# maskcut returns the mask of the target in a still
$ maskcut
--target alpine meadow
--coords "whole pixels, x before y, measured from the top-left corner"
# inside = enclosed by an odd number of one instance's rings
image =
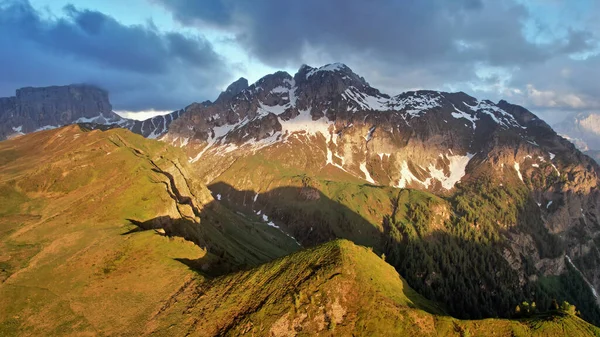
[[[600,87],[593,81],[600,68],[600,7],[595,1],[493,0],[427,1],[240,1],[134,0],[130,2],[86,0],[0,0],[0,39],[8,48],[0,56],[0,115],[0,336],[600,336],[600,165]]]

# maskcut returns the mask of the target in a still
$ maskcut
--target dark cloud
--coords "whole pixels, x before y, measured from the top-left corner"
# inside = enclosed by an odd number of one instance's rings
[[[208,24],[221,27],[226,27],[232,25],[235,8],[235,3],[230,3],[229,1],[213,0],[194,1],[182,0],[149,0],[152,2],[166,5],[170,9],[172,10],[174,15],[177,20],[187,25],[204,24]]]
[[[239,41],[267,64],[278,66],[302,62],[306,46],[322,51],[335,58],[342,58],[349,53],[368,53],[387,60],[417,65],[438,61],[482,61],[494,65],[508,65],[538,62],[566,49],[531,43],[523,37],[523,22],[529,14],[526,8],[512,1],[478,0],[447,1],[443,0],[375,1],[356,0],[334,1],[311,0],[295,1],[264,0],[260,1],[230,0],[210,0],[201,2],[190,0],[153,0],[160,3],[174,13],[174,17],[184,24],[214,25],[236,32]],[[570,43],[569,53],[588,47],[581,43]]]
[[[316,64],[337,61],[346,63],[377,86],[392,94],[406,89],[421,88],[466,90],[498,99],[519,90],[523,93],[520,97],[529,108],[541,107],[541,99],[528,99],[526,93],[533,81],[521,78],[537,71],[542,72],[553,64],[563,65],[575,62],[568,55],[589,52],[597,47],[597,36],[593,24],[574,19],[572,28],[567,18],[559,24],[567,27],[562,34],[554,34],[552,28],[537,20],[531,6],[527,7],[526,2],[510,0],[463,0],[457,1],[435,0],[353,0],[335,1],[313,0],[291,1],[269,0],[252,1],[240,0],[150,0],[162,5],[173,13],[173,17],[185,25],[218,27],[234,34],[239,44],[264,63],[274,67],[290,67],[303,63]],[[513,81],[494,75],[481,75],[481,68],[501,68],[514,73]],[[539,84],[544,86],[564,79],[545,74]],[[586,90],[580,85],[566,85],[565,90]],[[593,62],[582,61],[576,67],[590,68]],[[526,36],[529,23],[535,25],[535,30]],[[495,88],[493,92],[479,91],[482,87]],[[538,39],[536,34],[554,37],[550,39]],[[504,86],[519,84],[520,88],[504,88]],[[569,98],[562,103],[577,101]],[[569,94],[556,89],[557,94]],[[581,84],[586,81],[573,80]]]
[[[3,47],[0,57],[2,72],[0,79],[0,96],[11,95],[17,87],[77,83],[93,83],[108,89],[115,108],[130,110],[158,109],[175,109],[186,105],[193,101],[213,98],[230,77],[225,62],[213,49],[210,43],[200,36],[190,36],[172,32],[168,33],[159,32],[153,24],[125,26],[113,18],[100,12],[82,9],[69,5],[64,8],[64,16],[59,18],[48,18],[41,15],[25,0],[13,0],[0,3],[0,43]]]

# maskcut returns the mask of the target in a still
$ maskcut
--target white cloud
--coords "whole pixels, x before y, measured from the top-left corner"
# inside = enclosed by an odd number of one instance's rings
[[[526,100],[528,100],[538,107],[553,108],[581,109],[589,106],[589,103],[584,102],[579,96],[571,93],[561,93],[551,90],[539,90],[535,88],[533,84],[527,84]]]
[[[116,113],[122,117],[130,119],[138,120],[142,121],[153,117],[161,115],[165,115],[170,113],[173,111],[162,111],[149,110],[145,111],[115,111],[115,114]]]

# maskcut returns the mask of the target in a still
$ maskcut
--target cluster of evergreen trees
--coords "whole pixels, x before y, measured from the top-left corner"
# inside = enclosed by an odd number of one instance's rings
[[[543,225],[537,205],[530,198],[526,188],[495,185],[489,178],[478,182],[477,187],[462,186],[457,194],[450,200],[456,215],[444,223],[444,228],[432,229],[430,225],[436,215],[432,213],[436,202],[433,198],[416,204],[408,204],[403,215],[403,193],[418,193],[403,190],[395,201],[396,205],[394,213],[384,219],[384,251],[387,261],[394,266],[413,288],[426,297],[444,305],[449,314],[460,318],[471,319],[490,317],[512,317],[539,311],[544,312],[553,310],[553,303],[568,301],[577,305],[583,318],[595,324],[600,324],[600,313],[588,286],[578,273],[572,270],[558,277],[546,277],[538,275],[538,281],[520,280],[518,274],[501,254],[508,246],[503,234],[512,230],[524,231],[533,237],[536,247],[543,257],[559,257],[563,251],[558,239],[549,233]],[[536,273],[532,263],[527,270],[532,274]],[[565,306],[564,311],[574,311]]]

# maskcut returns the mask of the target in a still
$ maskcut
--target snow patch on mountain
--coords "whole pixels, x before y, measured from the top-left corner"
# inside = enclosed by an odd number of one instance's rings
[[[307,110],[301,110],[296,117],[288,120],[279,119],[280,123],[282,126],[282,134],[289,136],[294,133],[304,133],[315,136],[320,133],[329,141],[332,137],[329,130],[330,126],[334,124],[326,117],[322,117],[316,120],[314,120],[311,114],[311,107]]]
[[[388,98],[381,96],[374,96],[368,95],[364,93],[354,86],[349,86],[341,95],[345,100],[353,102],[357,105],[352,108],[352,111],[364,110],[383,111],[389,110],[390,101]]]
[[[97,121],[101,120],[104,121],[104,117],[101,115],[97,115],[99,116],[91,117],[92,118],[81,117],[73,122],[74,123],[100,123]]]
[[[34,132],[42,131],[46,130],[50,130],[53,129],[58,128],[58,126],[48,125],[44,126],[43,126],[35,130]]]
[[[441,106],[439,93],[423,93],[413,92],[408,95],[404,94],[399,95],[395,97],[391,100],[391,105],[394,110],[400,110],[407,109],[406,112],[409,116],[413,117],[418,117],[428,110],[436,108]]]
[[[445,157],[449,162],[449,175],[447,176],[445,175],[443,170],[437,169],[434,164],[430,164],[428,168],[432,179],[438,180],[446,190],[452,189],[465,176],[466,172],[466,168],[469,162],[473,158],[474,154],[468,153],[464,156],[458,155],[439,155],[443,158]]]
[[[368,142],[373,138],[373,134],[376,128],[375,126],[374,126],[370,128],[367,134],[364,138],[365,138],[366,142]]]
[[[392,155],[389,153],[378,153],[378,157],[379,156],[381,161],[383,161],[383,157],[386,156],[389,158]]]
[[[372,178],[366,166],[366,163],[364,162],[363,161],[360,165],[360,170],[364,173],[365,177],[365,180],[372,184],[376,184],[376,183]]]
[[[267,215],[263,213],[262,216],[262,220],[269,226],[277,229],[290,238],[294,240],[297,245],[301,247],[301,244],[292,236],[283,230],[280,226],[276,225],[273,221],[270,221],[268,216]],[[256,214],[260,216],[261,213],[260,209]]]
[[[283,86],[278,86],[271,90],[272,93],[286,93],[290,90],[289,89]]]
[[[241,122],[236,124],[227,124],[220,126],[214,127],[211,134],[208,139],[207,144],[202,151],[197,154],[196,157],[190,159],[189,162],[193,163],[198,161],[206,151],[213,147],[217,142],[224,143],[227,134],[231,131],[239,127],[241,123],[246,121]]]
[[[342,70],[347,67],[343,64],[341,63],[333,63],[321,67],[319,68],[315,68],[309,71],[306,75],[307,79],[314,75],[319,73],[322,72],[329,72],[342,71]]]
[[[405,188],[410,185],[409,184],[413,182],[417,182],[425,186],[425,188],[428,188],[430,184],[430,180],[429,178],[424,182],[420,180],[410,171],[408,164],[406,160],[404,160],[401,165],[400,174],[401,177],[395,187],[400,188]]]
[[[265,116],[269,114],[270,113],[272,113],[276,115],[280,115],[286,111],[290,106],[289,104],[272,106],[266,105],[262,102],[259,102],[259,107],[257,111],[257,112],[259,116]]]
[[[514,168],[517,173],[520,180],[524,182],[524,180],[520,170],[520,164],[516,162],[515,161]]]
[[[502,109],[491,102],[487,101],[477,101],[477,105],[470,105],[466,103],[462,103],[466,106],[471,110],[477,113],[484,114],[488,116],[496,123],[506,128],[517,127],[517,128],[526,129],[526,127],[520,125],[514,117],[510,114]]]
[[[461,119],[462,118],[467,120],[471,122],[473,130],[477,129],[476,128],[476,122],[480,119],[475,116],[460,110],[455,107],[454,106],[455,112],[450,113],[452,116],[457,119]]]
[[[593,286],[591,282],[589,282],[587,278],[584,275],[574,264],[571,259],[568,255],[565,255],[566,258],[569,264],[577,271],[587,284],[591,290],[594,297],[597,298],[598,298],[598,294],[596,290]]]

